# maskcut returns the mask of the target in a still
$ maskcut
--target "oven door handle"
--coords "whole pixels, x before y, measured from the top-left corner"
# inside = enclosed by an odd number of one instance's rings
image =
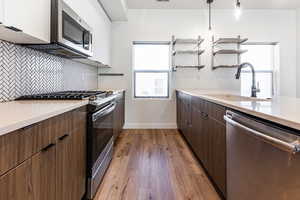
[[[110,104],[99,111],[93,114],[92,117],[93,122],[102,117],[109,114],[114,111],[114,110],[116,107],[116,103],[114,102]]]

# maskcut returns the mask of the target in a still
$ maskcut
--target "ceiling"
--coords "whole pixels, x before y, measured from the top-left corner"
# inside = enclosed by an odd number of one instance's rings
[[[196,9],[207,8],[206,0],[170,0],[170,2],[157,2],[157,0],[127,0],[128,8],[131,9]],[[240,0],[242,7],[246,9],[293,9],[300,8],[300,0]],[[229,9],[234,8],[235,0],[214,0],[213,8],[220,9]]]

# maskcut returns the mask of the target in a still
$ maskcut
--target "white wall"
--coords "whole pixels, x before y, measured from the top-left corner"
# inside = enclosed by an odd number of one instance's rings
[[[297,97],[300,98],[300,9],[297,9]]]
[[[207,24],[208,18],[206,10],[129,10],[128,15],[128,22],[123,22],[113,23],[112,30],[112,63],[113,69],[109,72],[120,72],[125,73],[125,77],[101,77],[99,83],[99,87],[104,88],[123,88],[127,89],[126,103],[126,127],[139,128],[171,128],[176,126],[176,111],[174,95],[172,90],[172,100],[133,100],[132,87],[132,41],[170,41],[172,35],[182,38],[196,37],[200,35],[206,39],[203,47],[206,51],[202,58],[206,68],[200,71],[192,69],[173,73],[173,88],[188,88],[240,90],[240,82],[234,79],[235,70],[221,69],[212,72],[210,65],[210,56],[211,52],[207,29]],[[213,26],[216,37],[233,37],[239,34],[250,39],[249,41],[280,42],[280,82],[279,87],[280,91],[280,95],[292,96],[296,96],[296,12],[291,10],[250,10],[244,11],[240,20],[237,22],[231,10],[213,10]],[[222,62],[228,59],[222,58]]]
[[[97,71],[98,71],[97,67],[95,67],[83,64],[78,62],[73,62],[75,61],[65,59],[64,61],[63,68],[63,90],[92,90],[97,88],[98,82],[98,75]]]

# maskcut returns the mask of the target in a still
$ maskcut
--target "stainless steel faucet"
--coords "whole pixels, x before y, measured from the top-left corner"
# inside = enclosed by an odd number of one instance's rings
[[[242,68],[247,67],[247,66],[251,68],[252,76],[252,82],[251,93],[251,97],[257,97],[257,93],[260,92],[259,85],[257,88],[256,83],[256,77],[255,70],[252,64],[248,63],[242,63],[242,64],[238,66],[238,68],[237,72],[235,76],[236,76],[236,79],[239,79],[240,77],[241,72]]]

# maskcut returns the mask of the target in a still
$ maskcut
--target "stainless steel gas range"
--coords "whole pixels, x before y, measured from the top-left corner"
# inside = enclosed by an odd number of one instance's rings
[[[16,100],[89,100],[88,108],[87,133],[87,188],[86,199],[93,199],[98,188],[109,165],[112,158],[114,142],[113,131],[113,112],[116,106],[115,100],[116,96],[112,92],[94,91],[63,91],[65,92],[46,93],[42,94],[28,95],[17,98]]]

